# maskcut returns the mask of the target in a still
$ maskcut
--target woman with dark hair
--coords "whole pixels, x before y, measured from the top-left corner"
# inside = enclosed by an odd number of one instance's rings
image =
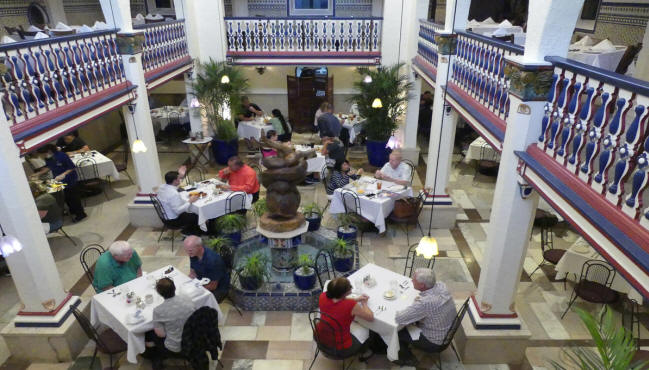
[[[359,169],[356,171],[352,171],[348,160],[344,160],[343,162],[336,162],[333,169],[331,177],[326,189],[327,194],[329,195],[333,194],[336,189],[341,188],[350,183],[350,178],[354,180],[359,179],[363,172],[363,169]]]
[[[351,293],[352,288],[348,279],[344,277],[339,277],[330,281],[326,288],[326,292],[321,293],[319,300],[319,311],[327,315],[322,315],[321,319],[328,322],[332,319],[337,322],[330,325],[336,330],[340,324],[341,333],[332,333],[327,330],[329,326],[321,323],[317,328],[320,339],[327,345],[331,347],[337,347],[339,354],[343,355],[361,352],[362,344],[351,334],[350,329],[351,323],[356,316],[367,321],[373,321],[374,317],[373,313],[367,304],[369,297],[366,295],[362,295],[354,299],[347,298]]]
[[[270,119],[269,123],[272,124],[273,128],[276,132],[278,136],[278,140],[282,142],[286,142],[290,141],[292,133],[292,129],[284,117],[279,109],[273,109],[271,113],[273,117]]]

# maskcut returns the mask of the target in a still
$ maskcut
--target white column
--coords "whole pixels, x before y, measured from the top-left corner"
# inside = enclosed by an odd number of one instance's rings
[[[190,46],[190,54],[202,62],[208,62],[211,58],[215,61],[225,61],[227,48],[224,17],[225,13],[223,0],[182,0],[184,3],[184,7],[188,41]]]
[[[199,108],[193,107],[193,102],[196,98],[193,92],[193,79],[194,73],[192,73],[192,77],[185,75],[184,78],[187,97],[186,98],[188,103],[189,113],[191,132],[203,132],[203,135],[208,136],[208,125],[203,122],[200,112]]]
[[[381,46],[381,63],[387,66],[395,64],[400,60],[400,42],[402,22],[403,0],[388,0],[383,9],[382,31]]]
[[[517,171],[518,159],[513,151],[524,151],[528,146],[536,141],[541,125],[547,92],[540,91],[535,95],[528,93],[534,89],[524,86],[520,91],[510,87],[510,110],[493,202],[487,238],[487,249],[485,250],[477,293],[470,307],[470,313],[477,328],[520,328],[520,320],[515,311],[515,297],[529,241],[530,229],[538,202],[538,196],[534,195],[526,199],[521,195]],[[507,58],[508,67],[532,74],[538,73],[553,74],[552,66],[543,60],[546,55],[565,55],[583,1],[569,2],[562,0],[531,0],[528,13],[528,35],[535,35],[526,41],[525,55],[518,57]]]
[[[232,0],[232,15],[235,17],[248,17],[249,15],[248,4],[248,0]]]
[[[110,27],[119,29],[123,33],[133,31],[130,7],[130,0],[100,0],[100,3],[105,20]]]
[[[403,144],[404,148],[416,148],[417,140],[418,119],[421,88],[422,83],[420,78],[414,78],[412,71],[409,74],[409,78],[413,84],[413,89],[411,93],[411,97],[407,103],[407,107],[404,134],[404,142]]]
[[[47,0],[46,3],[47,8],[50,19],[50,25],[53,29],[59,21],[63,23],[67,25],[67,19],[64,8],[63,0]]]
[[[0,182],[0,224],[6,234],[16,237],[23,245],[22,251],[7,256],[6,260],[19,296],[24,307],[21,311],[35,313],[46,313],[61,304],[67,295],[64,291],[49,244],[42,230],[40,218],[25,175],[19,155],[19,151],[13,140],[9,124],[6,120],[4,113],[0,113],[0,173],[5,174]]]
[[[122,57],[126,79],[137,86],[136,92],[137,96],[133,112],[131,112],[132,106],[125,106],[122,108],[126,123],[127,132],[130,145],[132,147],[135,140],[142,140],[147,149],[145,152],[135,153],[132,156],[137,178],[138,192],[144,194],[155,193],[155,189],[162,183],[161,173],[154,132],[151,117],[145,78],[141,59],[142,53],[132,55],[122,55]]]
[[[649,81],[649,47],[644,46],[639,52],[637,57],[636,68],[633,77],[639,79],[646,81]],[[642,43],[644,45],[649,45],[649,23],[647,23]]]

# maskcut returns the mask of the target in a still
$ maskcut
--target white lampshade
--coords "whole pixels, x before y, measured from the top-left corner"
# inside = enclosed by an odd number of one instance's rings
[[[395,149],[397,149],[401,147],[401,144],[396,136],[392,135],[386,144],[386,148]]]
[[[370,75],[366,75],[363,80],[364,83],[367,84],[371,83],[373,81],[371,76]]]
[[[142,153],[147,151],[147,149],[145,145],[142,140],[138,139],[137,139],[133,142],[132,147],[132,152],[135,153]]]
[[[372,103],[372,108],[378,109],[383,107],[382,102],[380,98],[375,98]]]
[[[230,83],[230,79],[229,79],[228,75],[223,75],[221,79],[221,83],[223,84],[227,84]]]
[[[439,254],[438,245],[436,239],[428,236],[424,236],[420,241],[416,249],[416,254],[424,256],[425,259],[430,259]]]
[[[20,241],[14,237],[10,235],[6,235],[1,237],[0,238],[0,255],[6,258],[10,255],[17,252],[22,251],[23,247]]]

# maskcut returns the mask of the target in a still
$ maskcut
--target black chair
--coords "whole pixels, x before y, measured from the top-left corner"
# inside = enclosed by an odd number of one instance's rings
[[[515,38],[514,34],[508,34],[510,35],[498,36],[491,36],[492,38],[500,41],[514,43]]]
[[[247,194],[242,191],[235,191],[228,195],[226,199],[225,208],[225,212],[226,214],[238,211],[245,210],[246,198]]]
[[[642,43],[639,43],[635,45],[629,45],[626,49],[616,68],[615,72],[619,74],[625,74],[627,71],[629,66],[631,65],[638,54],[642,47]]]
[[[408,277],[412,277],[414,271],[418,268],[428,268],[433,270],[436,259],[434,255],[432,259],[428,259],[423,256],[418,256],[416,252],[417,244],[413,244],[408,249],[406,261],[403,274]]]
[[[373,230],[374,226],[371,222],[362,216],[360,200],[357,193],[351,190],[342,188],[341,195],[345,211],[345,213],[350,214],[354,214],[356,219],[354,223],[357,227],[357,229],[360,234],[360,246],[362,246],[363,236],[364,232],[368,231]]]
[[[633,299],[627,298],[622,302],[622,325],[632,336],[636,343],[636,351],[632,359],[631,364],[640,362],[649,361],[649,351],[640,349],[640,343],[641,339],[640,334],[640,322],[638,314],[639,311],[638,306],[638,302]]]
[[[321,249],[317,254],[315,260],[315,270],[317,278],[322,290],[324,290],[325,284],[326,282],[335,278],[336,276],[335,270],[333,264],[333,259],[329,251]]]
[[[121,159],[116,154],[111,157],[118,172],[119,173],[125,173],[128,178],[133,185],[134,182],[128,171],[129,146],[127,142],[123,146],[124,150],[121,154]],[[112,186],[110,176],[107,176],[107,180],[110,186]]]
[[[329,185],[329,176],[330,170],[325,164],[320,171],[320,179],[324,187],[325,193],[327,197],[327,203],[323,210],[323,213],[330,206],[333,195],[327,194],[327,190]]]
[[[48,234],[53,233],[59,233],[61,234],[69,240],[76,246],[77,245],[75,241],[71,238],[63,228],[63,226],[60,227],[54,230],[50,230]]]
[[[423,230],[419,222],[419,217],[423,209],[424,203],[426,196],[425,191],[420,191],[418,197],[416,198],[418,202],[416,212],[410,216],[406,217],[399,217],[394,214],[394,211],[390,213],[387,219],[390,223],[401,225],[406,234],[407,238],[407,245],[410,245],[409,240],[409,226],[418,226],[423,237],[424,235]]]
[[[541,246],[543,259],[541,262],[530,275],[531,276],[542,266],[547,263],[549,263],[556,266],[567,251],[564,249],[554,249],[553,238],[553,228],[558,222],[558,218],[548,212],[541,210],[537,210],[536,216],[534,222],[534,226],[537,226],[541,228]],[[568,272],[566,275],[563,280],[564,284],[564,289],[565,291]]]
[[[89,368],[92,370],[98,351],[105,354],[109,355],[110,369],[113,369],[113,355],[114,355],[127,351],[127,344],[120,338],[118,334],[111,329],[107,329],[100,334],[91,324],[88,318],[83,313],[73,306],[70,306],[72,312],[78,322],[90,340],[95,341],[95,350]]]
[[[411,185],[414,178],[414,175],[416,170],[416,166],[413,162],[408,159],[404,159],[401,161],[410,167],[410,175],[409,182]]]
[[[84,271],[86,276],[92,285],[94,278],[94,270],[95,264],[99,257],[104,253],[105,253],[105,249],[99,244],[90,244],[83,248],[80,254],[80,262]]]
[[[610,304],[618,300],[618,293],[610,288],[615,277],[616,273],[612,266],[605,261],[597,260],[588,260],[583,264],[579,281],[574,287],[568,306],[560,318],[563,318],[578,296],[585,300],[592,303]]]
[[[107,200],[110,200],[106,192],[103,182],[99,176],[97,165],[95,160],[91,158],[84,158],[77,162],[77,172],[80,184],[81,184],[86,188],[92,189],[93,188],[100,188],[104,194]],[[86,198],[84,198],[84,207],[86,204]]]
[[[181,343],[181,355],[183,359],[190,362],[193,369],[208,369],[211,361],[216,359],[223,368],[223,364],[218,359],[218,351],[223,348],[218,323],[219,318],[216,310],[210,307],[204,306],[195,311],[186,321],[183,327]]]
[[[447,332],[443,341],[437,349],[433,351],[429,348],[424,348],[417,345],[418,341],[413,343],[413,347],[420,349],[426,352],[434,352],[438,354],[439,369],[442,370],[441,353],[450,345],[454,352],[458,360],[461,361],[458,354],[456,349],[453,343],[454,336],[457,331],[468,308],[470,298],[467,298],[463,304],[460,308],[453,322]]]
[[[319,353],[322,352],[324,356],[332,360],[342,361],[342,369],[346,370],[345,361],[348,359],[352,359],[347,368],[351,368],[353,362],[353,358],[360,352],[360,346],[356,352],[344,353],[337,348],[343,346],[342,331],[341,325],[331,315],[317,311],[310,311],[309,318],[313,334],[317,347],[314,357],[309,369],[311,369]]]
[[[156,194],[151,194],[150,199],[153,205],[158,216],[163,224],[163,227],[158,239],[158,243],[159,243],[165,231],[170,230],[173,232],[171,237],[172,241],[172,253],[174,249],[175,231],[182,229],[182,226],[178,226],[172,223],[168,217],[158,198]]]
[[[219,248],[218,253],[223,261],[226,268],[226,274],[230,274],[231,278],[230,290],[225,298],[230,301],[232,305],[241,316],[242,316],[241,310],[236,303],[232,297],[232,289],[233,283],[232,274],[234,267],[234,251],[231,246],[227,245],[221,245],[220,250]]]

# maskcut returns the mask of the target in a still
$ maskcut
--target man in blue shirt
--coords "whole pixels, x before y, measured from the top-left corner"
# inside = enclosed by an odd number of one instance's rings
[[[319,130],[319,134],[321,138],[328,137],[339,137],[342,129],[342,125],[340,120],[335,116],[333,114],[333,105],[328,105],[323,113],[318,117],[317,121]]]
[[[80,192],[75,164],[71,160],[67,154],[60,152],[56,146],[52,144],[48,144],[38,149],[38,153],[45,159],[46,167],[35,173],[34,176],[39,176],[49,170],[56,181],[59,181],[65,184],[64,194],[66,203],[74,216],[73,221],[77,222],[83,219],[87,216],[80,200]]]
[[[223,301],[226,297],[230,287],[230,272],[228,271],[224,262],[220,255],[212,250],[203,246],[202,240],[197,236],[193,235],[187,237],[183,243],[185,251],[190,258],[190,272],[189,277],[199,279],[208,278],[210,282],[203,286],[212,292],[219,303]]]

